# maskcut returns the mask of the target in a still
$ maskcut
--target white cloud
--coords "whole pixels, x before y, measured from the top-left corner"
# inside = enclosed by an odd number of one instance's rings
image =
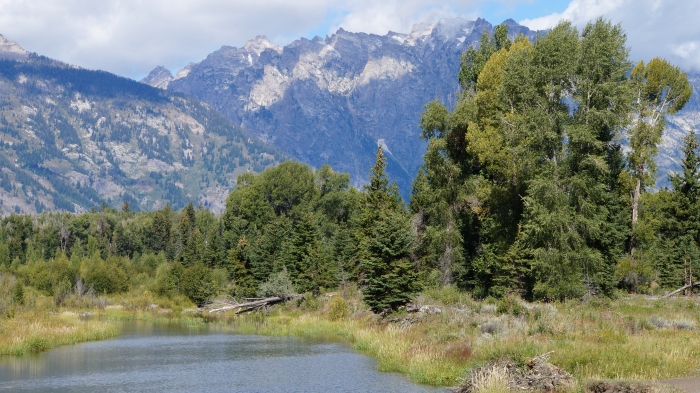
[[[351,11],[336,20],[330,31],[335,31],[336,27],[341,27],[349,31],[379,34],[383,35],[390,31],[406,33],[411,31],[413,24],[421,22],[433,23],[443,18],[459,16],[474,19],[479,16],[469,9],[484,1],[478,0],[470,0],[462,1],[458,5],[438,0],[385,0],[381,1],[371,0],[357,0],[348,2],[341,7]]]
[[[524,20],[519,22],[529,27],[537,29],[550,28],[563,19],[571,20],[574,24],[580,27],[600,16],[620,24],[627,34],[628,44],[631,48],[631,57],[635,60],[648,60],[657,56],[665,58],[687,70],[700,71],[700,30],[697,26],[697,22],[700,18],[700,6],[694,1],[652,0],[573,0],[565,11],[533,19]]]
[[[88,68],[102,69],[133,77],[141,76],[159,63],[174,70],[190,61],[198,61],[222,45],[242,46],[244,42],[262,33],[272,39],[286,34],[298,37],[306,33],[309,28],[320,23],[326,14],[328,0],[307,0],[296,2],[281,0],[197,0],[99,0],[0,0],[0,33],[23,46],[27,50]]]
[[[688,42],[678,45],[674,45],[673,49],[673,53],[682,58],[686,59],[690,57],[695,54],[698,48],[697,42]]]
[[[552,27],[562,20],[569,20],[575,23],[587,22],[618,8],[624,4],[625,0],[574,0],[569,5],[562,13],[555,13],[532,19],[527,19],[519,23],[529,27],[535,30],[541,30],[548,29]]]

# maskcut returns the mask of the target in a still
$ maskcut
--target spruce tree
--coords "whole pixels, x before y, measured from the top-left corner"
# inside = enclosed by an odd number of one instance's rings
[[[699,198],[700,190],[700,161],[699,152],[700,144],[693,129],[684,139],[683,150],[684,155],[681,172],[671,175],[670,179],[673,189],[670,208],[668,212],[668,224],[667,241],[671,247],[667,247],[667,257],[661,267],[663,282],[666,286],[675,287],[697,281],[700,255],[700,202]]]
[[[234,295],[246,297],[251,297],[255,295],[257,287],[254,279],[250,271],[250,264],[248,254],[249,245],[247,240],[244,235],[239,241],[235,248],[232,248],[229,252],[227,261],[228,263],[227,269],[232,280],[235,286]]]
[[[150,228],[148,243],[152,250],[155,252],[165,251],[168,247],[171,241],[171,224],[170,219],[166,213],[165,209],[154,212],[153,222]]]
[[[221,226],[218,221],[209,232],[206,241],[206,247],[202,255],[202,259],[205,265],[210,268],[216,268],[222,265],[225,255],[225,251],[221,231]]]
[[[386,161],[381,147],[379,147],[369,184],[365,186],[365,199],[361,215],[359,254],[364,301],[377,313],[396,309],[410,300],[417,289],[413,265],[409,259],[412,240],[408,218],[399,195],[396,185],[390,185],[385,173]]]

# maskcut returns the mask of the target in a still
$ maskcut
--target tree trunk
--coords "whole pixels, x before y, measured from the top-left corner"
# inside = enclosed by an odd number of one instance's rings
[[[641,190],[641,180],[639,177],[637,180],[632,203],[632,225],[634,226],[636,223],[638,219],[638,209]]]
[[[451,239],[453,226],[452,223],[452,218],[450,217],[447,224],[445,236],[447,237],[447,241],[444,252],[440,259],[440,267],[442,275],[442,281],[443,285],[448,285],[452,284],[453,280],[452,271],[453,260],[454,258],[453,254],[452,237]]]
[[[216,313],[236,309],[236,314],[252,311],[265,306],[276,304],[281,302],[290,300],[303,298],[303,295],[291,294],[283,294],[275,297],[271,297],[257,300],[251,302],[236,304],[210,310],[209,309],[209,313]]]
[[[684,292],[688,289],[692,289],[693,286],[699,286],[700,284],[700,283],[697,282],[692,285],[689,284],[682,287],[676,290],[671,292],[664,296],[664,298],[668,298],[679,293]]]

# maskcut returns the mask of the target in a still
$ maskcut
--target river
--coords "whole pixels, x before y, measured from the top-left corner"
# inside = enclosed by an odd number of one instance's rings
[[[378,372],[374,359],[355,353],[344,344],[320,340],[313,340],[290,337],[285,338],[230,334],[214,328],[190,329],[184,327],[159,325],[146,322],[133,321],[122,324],[122,334],[115,339],[61,347],[41,354],[0,359],[0,391],[25,392],[305,392],[443,392],[446,390],[413,384],[405,375]]]

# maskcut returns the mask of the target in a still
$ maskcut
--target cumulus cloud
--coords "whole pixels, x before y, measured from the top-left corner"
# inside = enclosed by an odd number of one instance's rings
[[[601,16],[621,25],[627,34],[628,44],[631,48],[631,57],[635,60],[647,60],[658,56],[663,57],[689,71],[700,71],[700,31],[697,27],[697,22],[700,18],[700,7],[693,6],[686,2],[667,0],[573,0],[562,13],[555,13],[537,18],[524,20],[519,22],[531,28],[540,29],[554,27],[561,19],[567,19],[579,26],[583,26],[588,22]]]
[[[88,68],[102,69],[122,75],[139,77],[159,63],[174,70],[191,61],[197,61],[224,44],[242,46],[247,40],[263,34],[273,39],[285,34],[299,36],[306,34],[309,28],[321,22],[325,16],[328,0],[307,0],[296,2],[281,0],[237,0],[233,2],[224,0],[120,0],[0,0],[0,31],[5,37],[18,43],[27,50]]]

